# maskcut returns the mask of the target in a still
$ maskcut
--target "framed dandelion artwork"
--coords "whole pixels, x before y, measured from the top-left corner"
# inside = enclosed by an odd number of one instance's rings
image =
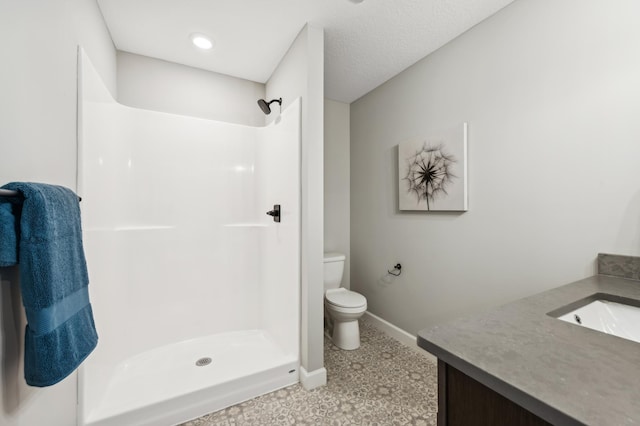
[[[403,142],[398,145],[399,177],[399,210],[436,211],[468,211],[467,180],[467,122],[439,134],[419,139]]]

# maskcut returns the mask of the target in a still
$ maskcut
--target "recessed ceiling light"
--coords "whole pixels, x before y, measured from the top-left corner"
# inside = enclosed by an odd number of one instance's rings
[[[203,34],[199,33],[194,33],[190,35],[190,38],[193,44],[197,47],[204,50],[208,50],[212,48],[213,46],[213,41],[207,36]]]

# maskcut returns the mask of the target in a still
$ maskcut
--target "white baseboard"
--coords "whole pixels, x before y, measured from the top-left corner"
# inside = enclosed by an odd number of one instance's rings
[[[437,362],[437,358],[417,345],[417,337],[396,326],[368,311],[366,311],[364,315],[360,318],[364,321],[378,329],[390,337],[396,340],[429,359],[435,363]]]
[[[326,385],[327,381],[327,372],[325,368],[320,368],[315,370],[311,372],[307,372],[307,371],[304,367],[300,366],[300,381],[305,390],[311,390],[318,387]]]

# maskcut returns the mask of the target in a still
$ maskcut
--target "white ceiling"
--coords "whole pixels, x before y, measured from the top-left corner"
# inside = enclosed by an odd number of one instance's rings
[[[509,0],[365,0],[361,3],[344,0],[97,0],[117,49],[174,62],[263,83],[267,81],[296,36],[307,22],[325,28],[325,97],[349,104],[513,1]],[[188,37],[194,31],[209,35],[216,41],[212,51],[200,51],[193,47]]]

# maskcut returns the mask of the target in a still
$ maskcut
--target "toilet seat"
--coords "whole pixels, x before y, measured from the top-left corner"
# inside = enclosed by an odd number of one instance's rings
[[[326,299],[329,304],[337,307],[346,308],[356,308],[365,307],[367,303],[366,298],[362,295],[356,292],[355,292],[342,288],[327,290],[325,296]]]

